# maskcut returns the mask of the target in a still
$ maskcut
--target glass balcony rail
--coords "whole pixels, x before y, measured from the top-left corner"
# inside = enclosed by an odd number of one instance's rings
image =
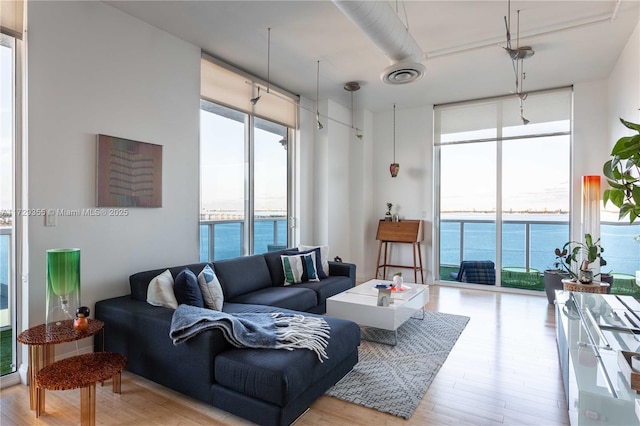
[[[15,365],[14,361],[16,352],[16,342],[14,330],[11,323],[12,313],[9,292],[11,288],[10,283],[11,247],[13,235],[12,227],[8,226],[0,226],[0,375],[5,375],[15,371]]]
[[[542,271],[553,268],[556,260],[554,250],[563,246],[568,241],[569,224],[563,221],[517,220],[503,221],[502,236],[502,267],[520,267],[527,271],[535,270]],[[461,260],[491,260],[496,262],[495,239],[495,222],[490,220],[468,219],[445,219],[441,220],[440,279],[451,280],[450,272],[457,272]],[[614,289],[621,286],[628,287],[624,278],[635,274],[635,270],[640,270],[640,242],[634,240],[634,236],[640,235],[640,225],[615,222],[601,222],[601,243],[606,250],[603,255],[608,264],[600,270],[614,275]],[[524,284],[519,288],[543,288],[542,281],[537,285],[532,283]],[[513,287],[512,273],[507,275],[510,281],[507,286]],[[494,238],[488,238],[492,233]]]
[[[244,238],[244,219],[232,219],[228,220],[200,220],[200,262],[207,262],[241,256],[245,253]],[[254,252],[258,254],[287,247],[287,220],[285,216],[275,216],[267,218],[255,218],[254,223]]]

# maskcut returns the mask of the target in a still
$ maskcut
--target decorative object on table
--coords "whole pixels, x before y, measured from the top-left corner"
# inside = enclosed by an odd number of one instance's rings
[[[162,207],[162,146],[105,135],[97,135],[97,207]]]
[[[636,391],[636,393],[640,393],[640,372],[635,371],[632,366],[633,358],[640,356],[640,353],[621,350],[618,353],[618,366],[620,367],[620,371],[627,382],[629,384],[630,388]]]
[[[424,320],[408,320],[398,330],[396,347],[375,342],[393,339],[393,333],[373,328],[362,328],[362,334],[369,340],[362,340],[359,350],[359,361],[351,372],[325,393],[327,395],[406,419],[410,418],[439,371],[469,321],[469,317],[436,312],[425,311]]]
[[[402,272],[398,272],[394,273],[392,280],[396,289],[402,289],[403,283],[403,281]]]
[[[392,217],[391,210],[393,206],[393,204],[389,202],[386,203],[387,208],[387,212],[385,214],[385,221],[392,221]]]
[[[584,238],[584,242],[570,241],[564,244],[562,248],[555,248],[556,261],[554,265],[568,274],[573,281],[578,281],[583,284],[587,284],[592,282],[594,276],[593,271],[588,267],[598,260],[598,267],[604,266],[607,264],[606,260],[600,255],[605,251],[600,244],[600,238],[594,241],[591,234],[585,234]]]
[[[397,163],[395,158],[396,144],[396,105],[394,102],[393,109],[393,161],[390,165],[390,173],[392,178],[397,177],[400,167],[399,163]]]
[[[76,309],[76,318],[73,324],[73,328],[78,331],[82,331],[87,330],[89,325],[88,322],[88,317],[90,313],[90,309],[86,306],[82,306]]]
[[[390,305],[391,301],[391,288],[385,285],[384,288],[377,286],[375,287],[378,289],[377,306],[387,307]]]
[[[603,173],[611,188],[605,190],[603,196],[604,206],[610,200],[619,210],[619,219],[629,216],[630,223],[634,223],[636,218],[640,217],[640,181],[637,177],[640,173],[640,124],[630,122],[620,119],[621,123],[629,129],[638,133],[620,138],[612,148],[611,157],[603,166]]]
[[[46,293],[46,323],[48,327],[60,326],[64,320],[74,319],[73,313],[80,304],[80,250],[75,248],[71,249],[60,248],[47,250],[47,271],[46,278],[47,282]]]

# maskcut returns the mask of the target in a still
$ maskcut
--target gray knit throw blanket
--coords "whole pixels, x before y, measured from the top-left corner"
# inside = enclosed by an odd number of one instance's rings
[[[225,338],[234,346],[240,348],[266,348],[291,350],[300,348],[314,351],[321,363],[327,358],[326,349],[330,335],[330,327],[322,317],[307,316],[296,314],[274,313],[242,313],[232,314],[181,304],[175,311],[173,315],[169,335],[175,346],[197,335],[202,331],[216,328],[221,330]]]

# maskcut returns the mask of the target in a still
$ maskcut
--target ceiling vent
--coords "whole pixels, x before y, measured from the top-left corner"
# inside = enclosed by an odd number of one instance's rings
[[[367,1],[333,0],[336,7],[352,21],[391,61],[391,65],[385,69],[381,75],[382,81],[388,84],[404,84],[419,80],[426,73],[426,68],[422,63],[425,58],[421,49],[390,4],[385,1]]]

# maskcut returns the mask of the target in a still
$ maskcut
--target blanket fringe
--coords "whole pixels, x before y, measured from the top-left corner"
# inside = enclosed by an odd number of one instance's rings
[[[273,313],[271,314],[277,328],[277,348],[291,350],[301,348],[308,349],[314,351],[321,363],[328,358],[326,350],[330,336],[330,327],[326,321],[320,317],[312,317],[295,314]]]

